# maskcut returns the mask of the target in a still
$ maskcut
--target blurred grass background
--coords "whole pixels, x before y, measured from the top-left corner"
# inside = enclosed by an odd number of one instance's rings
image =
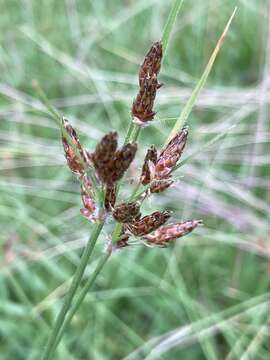
[[[161,79],[165,84],[157,98],[158,119],[141,134],[139,152],[130,174],[130,179],[137,174],[146,148],[151,144],[162,144],[202,73],[215,44],[235,6],[238,11],[206,85],[189,119],[190,137],[183,159],[198,150],[198,153],[176,172],[179,179],[175,187],[145,203],[144,213],[163,208],[174,210],[174,220],[201,218],[206,225],[167,249],[154,249],[138,246],[117,252],[105,269],[73,321],[55,359],[161,359],[165,360],[188,359],[269,359],[270,251],[269,228],[270,173],[269,136],[270,34],[270,3],[266,0],[208,0],[200,1],[185,1],[176,23],[161,74]],[[137,90],[137,73],[139,65],[152,42],[160,38],[171,5],[169,1],[99,0],[0,0],[0,226],[1,265],[0,298],[0,359],[38,359],[49,333],[41,319],[51,324],[60,307],[62,298],[92,227],[79,213],[80,203],[79,186],[68,170],[62,151],[57,124],[47,116],[33,86],[33,81],[38,81],[52,102],[76,127],[85,146],[92,149],[100,137],[111,129],[117,130],[122,141],[130,120],[129,109]],[[218,142],[199,151],[202,146],[219,134],[225,134]],[[109,234],[105,231],[95,254],[96,260]],[[95,259],[86,271],[90,274],[96,264]]]

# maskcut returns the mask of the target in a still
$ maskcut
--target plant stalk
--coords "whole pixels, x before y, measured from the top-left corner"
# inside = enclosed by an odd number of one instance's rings
[[[42,357],[42,360],[48,360],[52,355],[54,351],[55,347],[56,340],[63,324],[66,315],[69,309],[72,302],[74,296],[82,278],[85,269],[88,263],[90,257],[93,251],[94,247],[103,227],[104,222],[96,224],[92,232],[89,240],[85,248],[79,265],[76,270],[69,289],[59,314],[58,315],[56,321],[49,338]]]
[[[94,283],[97,277],[110,257],[112,253],[111,249],[108,249],[103,255],[100,259],[94,271],[89,278],[81,291],[78,296],[75,300],[73,305],[71,306],[70,310],[67,315],[59,333],[53,349],[52,354],[56,349],[64,334],[67,327],[70,323],[73,317],[79,308],[83,301],[85,297]]]

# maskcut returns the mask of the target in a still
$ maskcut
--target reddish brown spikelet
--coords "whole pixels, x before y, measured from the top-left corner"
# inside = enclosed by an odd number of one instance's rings
[[[129,144],[131,143],[124,145],[120,150],[116,151],[113,160],[108,166],[108,171],[110,175],[109,179],[108,180],[109,183],[114,183],[119,180],[121,179],[125,172],[129,167],[135,156],[137,149],[137,144]]]
[[[164,246],[169,242],[185,235],[189,233],[193,230],[199,225],[202,224],[202,220],[191,220],[181,223],[172,224],[165,226],[163,226],[156,230],[154,233],[144,236],[144,239],[146,239],[148,243],[155,245]]]
[[[116,132],[110,132],[104,136],[101,140],[99,144],[97,144],[95,151],[91,156],[91,158],[97,173],[101,181],[106,184],[112,184],[110,180],[111,175],[110,170],[113,166],[113,160],[115,152],[117,148],[117,137],[118,137]]]
[[[108,211],[112,211],[110,210],[114,207],[116,200],[116,186],[114,185],[110,187],[106,187],[106,190],[104,203],[105,209]]]
[[[122,223],[128,223],[133,221],[139,218],[140,216],[140,204],[137,202],[126,202],[128,203],[123,203],[115,207],[112,213],[114,218],[119,222]]]
[[[158,193],[162,192],[172,185],[174,181],[172,179],[168,178],[167,179],[157,180],[153,181],[150,188],[150,193]]]
[[[151,77],[152,75],[153,74],[158,75],[158,74],[160,70],[162,58],[162,46],[161,42],[157,41],[152,46],[146,55],[142,65],[141,65],[139,73],[139,85],[141,86],[143,80],[146,76],[148,73]]]
[[[155,167],[155,177],[158,179],[162,179],[167,178],[175,166],[177,162],[180,158],[186,144],[188,133],[188,128],[183,128],[180,132],[175,135],[167,145],[161,153]]]
[[[66,159],[69,167],[71,171],[75,174],[79,176],[84,176],[88,161],[85,155],[85,153],[80,143],[79,139],[75,130],[70,124],[67,119],[63,118],[62,121],[62,125],[65,130],[66,131],[62,131],[62,141]]]
[[[116,249],[120,249],[128,246],[129,244],[128,242],[130,235],[123,232],[120,238],[116,243]]]
[[[157,161],[157,151],[154,145],[152,145],[147,151],[142,169],[141,178],[140,176],[141,182],[144,186],[145,185],[149,184],[152,178],[152,176],[149,165],[149,162],[151,162],[155,165]]]
[[[147,234],[155,230],[165,223],[170,217],[171,215],[172,214],[168,211],[157,211],[149,215],[148,215],[132,223],[127,224],[127,228],[130,232],[136,236],[142,236]]]
[[[90,188],[91,184],[89,179],[87,179],[87,186],[83,185],[81,187],[81,195],[84,208],[80,209],[82,215],[88,219],[89,221],[93,222],[97,221],[97,214],[98,210],[93,198]]]
[[[145,123],[152,120],[156,114],[153,110],[154,101],[156,96],[156,92],[158,87],[157,77],[154,73],[152,76],[146,75],[142,80],[140,89],[138,94],[132,105],[132,114],[134,118],[134,121],[140,125],[145,125]]]

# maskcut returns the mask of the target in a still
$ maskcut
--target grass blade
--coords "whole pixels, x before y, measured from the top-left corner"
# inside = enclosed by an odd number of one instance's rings
[[[168,45],[169,39],[172,29],[177,17],[183,2],[183,0],[175,0],[173,6],[172,6],[165,26],[164,29],[162,37],[163,56],[163,60],[164,59],[166,51]]]
[[[237,10],[236,6],[230,18],[227,23],[223,32],[220,37],[212,54],[200,79],[198,83],[192,93],[188,101],[184,107],[171,132],[167,140],[168,141],[182,128],[189,116],[196,101],[201,90],[204,86],[206,82],[219,51],[220,50],[226,35]]]

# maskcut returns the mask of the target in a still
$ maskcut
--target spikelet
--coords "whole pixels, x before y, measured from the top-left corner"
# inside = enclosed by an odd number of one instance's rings
[[[63,118],[62,121],[62,126],[65,130],[64,132],[62,129],[62,140],[64,151],[68,166],[72,172],[76,175],[80,177],[84,175],[86,171],[88,164],[88,159],[80,143],[79,139],[75,130],[71,125],[67,119]]]
[[[105,208],[109,213],[114,206],[116,201],[116,186],[115,184],[110,187],[106,187],[105,197],[104,204]]]
[[[181,223],[171,224],[166,226],[162,226],[153,233],[147,235],[143,237],[149,244],[156,245],[163,247],[166,246],[167,243],[185,235],[189,233],[193,230],[199,225],[202,224],[202,220],[191,220]]]
[[[133,222],[126,225],[126,229],[130,231],[133,235],[138,236],[142,236],[147,234],[155,230],[165,223],[170,217],[171,215],[172,214],[168,211],[157,211],[149,215],[148,215],[138,220]]]
[[[149,121],[153,120],[156,113],[153,110],[154,101],[156,96],[156,93],[158,86],[157,76],[154,74],[151,76],[147,75],[142,79],[142,83],[138,94],[132,105],[132,114],[134,118],[134,122],[139,125],[144,126]]]
[[[114,155],[117,148],[117,140],[118,136],[116,132],[110,132],[105,135],[97,145],[95,151],[91,156],[91,158],[99,178],[104,184],[112,185],[111,179],[111,168],[113,167]]]
[[[122,178],[124,174],[129,167],[135,156],[137,149],[137,145],[135,144],[125,144],[120,150],[116,151],[113,160],[108,167],[108,172],[110,173],[110,177],[107,181],[108,184],[113,183],[114,183]]]
[[[139,218],[140,216],[140,204],[137,202],[126,202],[128,203],[124,203],[120,204],[114,208],[112,214],[115,219],[116,220],[121,223],[128,223],[133,221]]]
[[[140,178],[140,182],[144,185],[145,185],[149,184],[152,179],[151,167],[150,166],[151,162],[154,166],[156,164],[157,160],[157,151],[154,145],[152,145],[147,151],[144,161],[143,167],[142,168],[142,172]]]
[[[110,188],[112,188],[115,182],[121,179],[125,172],[127,170],[134,158],[137,150],[137,144],[128,144],[124,145],[121,149],[117,150],[117,132],[110,132],[104,136],[100,142],[96,147],[95,152],[90,156],[96,170],[98,176],[100,180]]]
[[[156,113],[153,110],[154,102],[156,95],[157,90],[162,86],[158,82],[157,76],[160,70],[161,63],[162,57],[162,47],[161,42],[155,42],[145,57],[143,63],[140,68],[139,73],[139,85],[140,87],[139,92],[133,103],[131,113],[132,111],[133,120],[136,124],[142,127],[147,125],[147,123],[153,119]]]
[[[98,212],[99,212],[96,204],[94,200],[94,197],[92,191],[92,185],[90,179],[86,176],[84,176],[83,179],[81,186],[81,196],[84,208],[80,209],[81,214],[91,222],[95,222],[99,220],[98,217]]]
[[[150,193],[158,193],[162,192],[172,185],[174,181],[170,178],[164,178],[166,179],[158,180],[154,180],[151,184],[150,189]]]
[[[141,66],[139,72],[139,84],[141,87],[144,78],[148,75],[152,76],[153,74],[158,75],[158,74],[160,70],[162,58],[162,45],[160,41],[156,41],[152,46],[146,55],[142,65]]]
[[[162,179],[167,178],[174,168],[177,162],[180,158],[186,144],[188,133],[188,129],[184,127],[180,132],[175,135],[162,151],[159,157],[155,167],[155,179]]]
[[[123,231],[121,236],[120,236],[119,240],[117,240],[115,248],[118,249],[120,249],[128,246],[129,244],[128,242],[130,235],[126,233]]]

